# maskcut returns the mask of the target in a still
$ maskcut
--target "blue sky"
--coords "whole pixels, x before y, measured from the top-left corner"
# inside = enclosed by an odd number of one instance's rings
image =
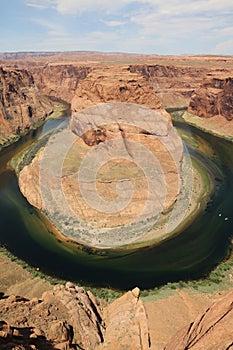
[[[76,50],[165,54],[224,54],[233,55],[233,0],[140,0],[136,1],[128,0],[1,0],[0,41],[0,52],[23,51],[57,51]]]

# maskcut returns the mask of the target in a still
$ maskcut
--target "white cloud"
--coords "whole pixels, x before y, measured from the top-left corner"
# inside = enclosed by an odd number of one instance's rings
[[[125,21],[102,21],[104,24],[110,27],[116,27],[124,25],[128,22]]]
[[[79,15],[85,12],[96,12],[100,13],[101,12],[107,14],[113,13],[117,11],[123,7],[124,5],[132,2],[132,0],[119,0],[115,1],[103,0],[98,1],[96,0],[55,0],[56,4],[56,8],[59,13],[66,14]]]
[[[45,19],[43,18],[30,18],[29,20],[34,23],[39,25],[43,27],[47,30],[47,34],[50,36],[59,36],[63,37],[65,36],[69,36],[69,34],[64,27],[59,24],[53,22]]]
[[[59,15],[59,20],[63,14],[63,27],[56,21],[34,20],[39,24],[46,28],[50,37],[43,41],[45,45],[64,45],[64,49],[91,50],[103,50],[166,53],[176,49],[175,53],[194,52],[205,50],[205,53],[212,50],[220,51],[225,50],[232,52],[230,45],[233,29],[233,0],[187,0],[183,3],[179,0],[117,0],[113,1],[107,0],[25,0],[27,5],[36,9],[51,8]],[[67,14],[72,16],[72,26],[67,21]],[[79,32],[79,28],[83,36],[77,37],[74,32]],[[55,41],[50,40],[53,36]],[[75,17],[80,17],[77,21]]]
[[[186,0],[184,3],[179,0],[168,0],[164,1],[160,0],[119,0],[115,1],[105,0],[36,0],[27,0],[26,5],[39,8],[54,7],[59,13],[64,14],[79,15],[85,12],[102,12],[102,14],[111,14],[121,9],[126,5],[133,5],[138,8],[143,7],[143,12],[151,13],[153,10],[159,17],[174,16],[194,15],[199,14],[211,16],[213,14],[232,14],[233,8],[233,2],[230,0]]]
[[[27,0],[25,4],[30,7],[32,7],[38,9],[45,9],[50,7],[54,4],[54,0]]]
[[[212,51],[213,54],[226,55],[233,55],[233,39],[231,39],[229,40],[223,41],[217,44],[213,50]]]

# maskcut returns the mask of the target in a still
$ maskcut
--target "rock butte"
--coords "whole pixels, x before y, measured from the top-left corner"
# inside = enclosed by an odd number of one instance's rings
[[[43,151],[27,166],[19,174],[19,184],[22,192],[32,205],[47,211],[54,222],[58,220],[63,233],[81,243],[85,243],[92,246],[107,247],[133,242],[140,234],[139,223],[145,222],[171,207],[179,194],[180,188],[180,172],[183,154],[183,144],[172,125],[170,117],[163,109],[153,110],[132,103],[108,103],[91,107],[73,115],[70,122],[70,131],[66,129],[51,138]],[[86,227],[75,222],[76,218],[89,224],[88,232],[81,230]],[[122,228],[128,232],[113,231],[114,228]],[[128,228],[133,222],[137,227],[137,234],[134,227]],[[121,186],[117,190],[116,198],[116,185],[120,182]],[[132,193],[131,182],[133,186],[133,198]],[[63,207],[65,199],[67,206]],[[63,193],[59,196],[59,189]],[[106,232],[107,227],[112,230]],[[40,180],[38,175],[40,171]]]

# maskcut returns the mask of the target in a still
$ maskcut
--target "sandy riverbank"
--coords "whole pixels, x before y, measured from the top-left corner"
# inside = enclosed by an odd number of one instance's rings
[[[191,114],[187,112],[185,112],[182,116],[186,123],[190,125],[200,129],[205,132],[207,132],[230,141],[233,141],[233,120],[229,121],[224,117],[220,115],[209,118],[201,118],[197,116]]]

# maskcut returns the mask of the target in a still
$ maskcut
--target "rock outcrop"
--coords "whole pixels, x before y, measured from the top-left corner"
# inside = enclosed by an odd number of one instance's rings
[[[70,103],[80,82],[81,81],[86,78],[91,69],[90,65],[64,64],[66,63],[54,64],[51,63],[41,67],[30,68],[36,85],[41,93],[47,95],[54,96],[63,100]]]
[[[189,105],[188,112],[203,118],[209,118],[215,116],[221,116],[225,117],[229,121],[233,119],[233,76],[209,76],[203,80],[201,87],[195,91],[191,98]]]
[[[196,320],[185,328],[177,333],[170,341],[164,350],[203,350],[201,349],[210,350],[228,350],[233,349],[233,290],[223,298],[219,300],[206,310],[205,313],[196,318]]]
[[[160,101],[144,77],[137,73],[132,73],[129,71],[127,66],[115,65],[111,65],[107,66],[96,66],[89,74],[79,85],[75,93],[75,95],[72,101],[71,108],[73,113],[102,102],[129,102],[147,106],[153,109],[161,108],[161,103]]]
[[[56,349],[65,350],[78,349],[89,350],[116,349],[148,350],[150,347],[150,339],[145,309],[139,297],[139,288],[127,293],[116,301],[104,308],[91,292],[87,291],[68,282],[65,287],[58,285],[52,290],[44,293],[41,299],[34,298],[31,300],[15,296],[4,297],[0,302],[0,317],[2,321],[0,323],[0,349],[49,350]]]
[[[45,96],[39,93],[34,83],[34,80],[30,72],[24,69],[0,68],[0,138],[4,140],[10,136],[8,135],[16,135],[29,129],[37,122],[44,119],[48,116],[53,113],[56,104],[60,104],[56,101],[56,102]]]
[[[207,69],[203,67],[196,67],[168,65],[153,65],[148,64],[144,65],[129,65],[129,71],[133,73],[138,73],[145,77],[150,85],[154,90],[157,96],[162,102],[165,107],[183,107],[188,105],[191,96],[194,90],[199,87],[203,77],[207,74]]]
[[[154,90],[157,96],[162,102],[164,107],[181,107],[188,106],[190,99],[194,92],[199,89],[203,79],[209,74],[213,74],[214,75],[219,74],[220,71],[230,75],[231,70],[225,69],[215,68],[210,64],[205,66],[196,64],[188,65],[185,62],[181,65],[176,65],[172,64],[168,65],[164,64],[145,64],[137,65],[133,64],[128,67],[129,71],[133,73],[138,73],[145,77],[150,85]],[[176,63],[180,63],[178,59]]]
[[[125,349],[136,350],[149,350],[151,347],[150,336],[148,328],[148,324],[147,317],[144,306],[139,296],[139,288],[134,288],[133,290],[128,292],[124,295],[105,308],[105,315],[107,327],[104,338],[104,343],[100,346],[100,350],[121,350]]]
[[[173,127],[168,113],[163,109],[153,110],[132,103],[106,103],[85,109],[72,116],[70,123],[70,129],[66,129],[50,138],[45,148],[33,159],[32,163],[24,167],[19,175],[19,183],[22,193],[32,205],[47,212],[48,216],[64,235],[80,243],[95,247],[112,247],[131,243],[143,235],[153,224],[156,217],[173,205],[180,191],[180,174],[183,156],[183,146],[182,141]]]

